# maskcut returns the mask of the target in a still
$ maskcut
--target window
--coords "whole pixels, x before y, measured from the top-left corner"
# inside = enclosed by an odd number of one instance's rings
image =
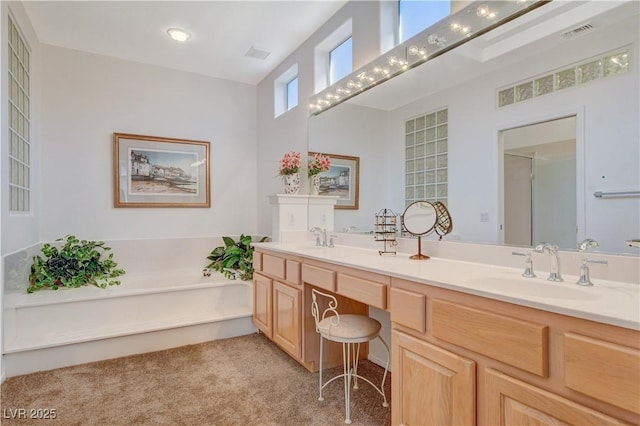
[[[401,43],[446,17],[451,13],[451,0],[398,0],[398,33],[399,43]]]
[[[289,81],[286,86],[287,105],[286,107],[287,111],[293,108],[298,105],[298,76]]]
[[[298,99],[299,95],[298,90],[298,66],[296,63],[274,80],[274,117],[277,117],[294,108],[298,105]]]
[[[352,34],[352,20],[348,19],[341,24],[324,39],[314,46],[314,93],[318,93],[334,83],[352,72],[353,63]]]
[[[30,52],[13,21],[9,16],[8,21],[8,145],[9,153],[9,210],[15,212],[30,212],[30,205],[30,120]]]
[[[447,205],[448,191],[448,109],[446,108],[405,121],[405,202],[406,206],[416,201],[422,200],[431,201],[440,201]]]
[[[353,69],[352,62],[353,53],[352,44],[352,37],[350,37],[344,41],[332,50],[329,54],[329,85],[333,84],[351,73]]]

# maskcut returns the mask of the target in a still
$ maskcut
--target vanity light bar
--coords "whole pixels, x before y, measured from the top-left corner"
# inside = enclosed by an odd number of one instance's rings
[[[410,39],[400,44],[368,64],[311,97],[309,107],[311,115],[316,115],[408,70],[424,63],[536,8],[551,0],[509,0],[507,1],[479,1],[441,20]]]

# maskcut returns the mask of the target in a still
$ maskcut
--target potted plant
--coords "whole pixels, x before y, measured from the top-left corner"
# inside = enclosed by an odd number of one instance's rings
[[[49,288],[56,291],[59,287],[75,288],[91,284],[104,289],[108,285],[117,285],[121,283],[117,278],[126,272],[122,269],[118,269],[117,264],[113,259],[113,253],[105,254],[112,249],[106,246],[103,241],[96,241],[80,240],[71,234],[63,238],[58,239],[55,241],[65,241],[61,248],[54,244],[45,243],[41,250],[44,257],[38,255],[34,256],[29,277],[30,285],[27,289],[28,294],[37,290]]]
[[[236,279],[236,271],[242,280],[251,280],[253,275],[253,257],[254,247],[251,245],[252,241],[252,236],[242,234],[237,242],[230,237],[222,236],[224,246],[216,247],[207,258],[211,263],[205,268],[211,268],[222,273],[228,278]],[[264,237],[258,241],[261,242],[267,241],[268,237]]]
[[[301,154],[295,151],[287,152],[280,161],[279,173],[278,174],[283,177],[285,188],[285,194],[297,194],[300,187],[300,179],[299,172],[301,165]]]
[[[322,172],[329,172],[331,163],[329,156],[324,155],[320,153],[313,153],[308,161],[308,174],[310,186],[310,195],[319,195],[319,174]]]

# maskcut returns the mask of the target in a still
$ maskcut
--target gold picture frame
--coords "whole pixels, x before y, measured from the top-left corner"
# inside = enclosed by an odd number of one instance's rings
[[[113,133],[114,173],[114,208],[163,207],[210,207],[210,142],[121,133]]]
[[[326,172],[322,172],[318,175],[320,183],[319,191],[319,195],[330,195],[339,197],[334,209],[359,209],[359,157],[322,153],[330,158],[330,170]],[[314,152],[308,152],[309,156],[317,153]]]

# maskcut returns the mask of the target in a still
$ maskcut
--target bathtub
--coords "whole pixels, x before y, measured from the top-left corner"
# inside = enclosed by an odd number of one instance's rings
[[[129,273],[121,277],[122,284],[101,289],[93,286],[72,289],[44,290],[29,294],[22,291],[5,291],[3,296],[4,314],[3,348],[5,372],[7,377],[87,362],[164,349],[207,341],[249,334],[257,331],[252,322],[252,282],[231,280],[216,272],[205,278],[200,267],[187,269],[177,269]]]

